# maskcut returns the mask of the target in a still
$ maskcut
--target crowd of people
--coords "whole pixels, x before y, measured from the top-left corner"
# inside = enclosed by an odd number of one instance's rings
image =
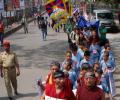
[[[111,48],[109,40],[106,37],[106,33],[107,31],[104,26],[102,26],[98,28],[96,26],[84,27],[80,27],[76,24],[78,20],[80,14],[76,14],[69,18],[68,21],[65,26],[65,30],[67,34],[68,38],[68,46],[67,50],[65,54],[65,58],[62,63],[61,63],[57,61],[53,61],[50,65],[50,71],[47,76],[46,80],[44,84],[41,83],[43,82],[38,81],[37,85],[42,88],[40,89],[45,92],[41,95],[40,96],[40,100],[105,100],[106,96],[111,100],[113,100],[113,98],[116,94],[115,83],[113,75],[114,70],[115,72],[116,66],[115,59],[112,51]],[[4,42],[3,45],[5,51],[0,54],[0,65],[1,77],[4,77],[8,95],[9,96],[9,100],[12,100],[12,88],[10,84],[10,82],[12,83],[14,90],[14,91],[16,95],[18,94],[17,89],[17,87],[16,72],[18,77],[20,74],[19,65],[17,59],[17,57],[15,53],[11,52],[10,47],[10,43],[8,42]],[[46,20],[48,19],[41,16],[38,16],[37,19],[38,25],[42,32],[43,39],[44,41],[46,40],[47,30],[47,23]]]
[[[55,99],[60,100],[105,100],[106,96],[111,100],[113,100],[113,98],[116,94],[115,83],[113,75],[114,70],[115,72],[116,66],[115,59],[113,53],[111,49],[110,43],[106,36],[107,29],[103,26],[102,26],[98,28],[96,26],[86,27],[80,27],[76,25],[77,21],[78,15],[73,15],[73,17],[68,19],[68,26],[66,26],[66,31],[68,38],[68,45],[69,45],[65,54],[65,61],[64,59],[61,65],[58,61],[53,61],[50,66],[50,72],[47,77],[46,81],[44,85],[40,84],[43,88],[44,92],[40,100],[48,100],[46,99],[53,100]]]

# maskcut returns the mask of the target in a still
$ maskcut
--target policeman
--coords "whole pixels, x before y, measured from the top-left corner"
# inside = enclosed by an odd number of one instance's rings
[[[16,54],[11,51],[10,48],[10,42],[7,41],[3,43],[3,46],[4,50],[1,54],[0,52],[0,65],[1,73],[1,77],[4,77],[5,84],[7,91],[9,100],[12,100],[12,95],[13,97],[12,90],[11,84],[12,84],[14,91],[15,95],[18,95],[17,88],[17,81],[16,76],[19,76],[20,74],[19,66]]]

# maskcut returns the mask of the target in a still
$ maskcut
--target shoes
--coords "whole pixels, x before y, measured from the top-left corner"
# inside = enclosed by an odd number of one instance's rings
[[[46,39],[43,39],[43,41],[46,41]]]
[[[15,95],[19,95],[17,91],[14,92]]]
[[[13,98],[11,97],[7,97],[10,99],[8,100],[13,100]]]

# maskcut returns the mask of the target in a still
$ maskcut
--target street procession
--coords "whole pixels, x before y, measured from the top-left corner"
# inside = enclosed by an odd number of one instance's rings
[[[120,51],[119,47],[120,39],[120,4],[119,0],[109,2],[109,0],[44,0],[0,0],[0,6],[2,10],[0,10],[1,15],[0,20],[0,74],[0,100],[120,100],[120,76],[119,78],[120,71],[119,64],[120,62],[119,57]]]

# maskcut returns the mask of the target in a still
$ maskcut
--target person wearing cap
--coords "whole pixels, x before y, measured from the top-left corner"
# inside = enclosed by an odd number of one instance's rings
[[[48,100],[49,97],[49,100],[55,100],[53,99],[58,100],[76,100],[76,99],[71,89],[69,88],[67,88],[69,87],[65,85],[65,77],[64,72],[60,71],[58,71],[54,73],[54,84],[49,85],[51,84],[49,84],[46,86],[45,91],[42,97],[43,98],[39,100]]]
[[[9,99],[10,100],[12,100],[12,96],[13,96],[11,84],[12,84],[14,91],[15,95],[18,95],[17,88],[17,81],[16,77],[20,75],[20,72],[19,65],[17,57],[15,53],[11,51],[10,46],[10,42],[6,41],[2,43],[4,44],[3,45],[4,51],[0,53],[0,63],[1,73],[1,77],[4,77],[5,83],[5,84],[7,91]]]
[[[105,95],[103,91],[103,90],[98,87],[97,88],[96,82],[96,78],[94,72],[90,71],[89,71],[85,74],[84,81],[84,85],[82,86],[78,86],[77,91],[77,96],[76,94],[77,100],[105,100]]]

